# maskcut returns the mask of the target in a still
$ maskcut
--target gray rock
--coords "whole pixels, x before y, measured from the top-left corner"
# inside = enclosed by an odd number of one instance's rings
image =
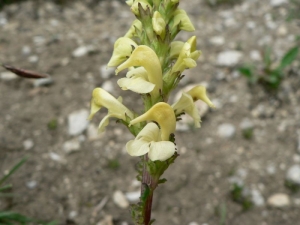
[[[52,78],[50,77],[45,77],[47,78],[35,79],[33,84],[35,88],[36,87],[47,86],[53,84],[54,82]]]
[[[73,219],[77,217],[78,216],[78,212],[76,211],[71,211],[69,214],[68,218],[71,219]]]
[[[80,149],[80,142],[76,137],[75,139],[68,141],[63,144],[63,148],[62,146],[64,152],[68,154],[73,153],[71,152],[79,151]]]
[[[110,215],[106,215],[104,219],[97,223],[96,225],[114,225],[113,221],[113,217]]]
[[[231,67],[235,66],[239,63],[243,56],[243,54],[241,52],[232,50],[228,50],[230,51],[225,51],[218,54],[217,59],[217,65],[222,66],[226,66]]]
[[[270,175],[274,175],[276,172],[276,167],[273,165],[268,165],[266,168],[267,173]]]
[[[299,154],[300,154],[300,130],[296,133],[298,133],[297,144],[297,148],[296,149]]]
[[[56,153],[52,152],[50,152],[49,155],[50,158],[54,161],[62,163],[66,163],[66,160],[62,157]]]
[[[291,183],[297,185],[299,185],[300,187],[300,165],[294,165],[288,169],[286,176],[286,180]]]
[[[87,129],[89,122],[87,119],[89,115],[89,113],[86,109],[82,109],[71,113],[68,117],[68,131],[69,135],[74,136],[81,134],[83,132]]]
[[[34,38],[33,36],[33,41],[36,46],[41,46],[45,44],[46,42],[46,38],[42,36],[35,36]]]
[[[251,201],[254,205],[259,207],[264,206],[265,202],[264,198],[260,192],[261,191],[259,191],[256,189],[252,189],[251,192]]]
[[[36,188],[37,184],[38,184],[37,181],[33,180],[32,181],[28,181],[26,184],[27,188],[32,189]]]
[[[200,225],[196,222],[191,222],[187,225]]]
[[[115,204],[121,208],[127,208],[129,207],[129,203],[128,200],[127,200],[125,195],[120,191],[118,190],[114,192],[113,196],[113,200]]]
[[[240,124],[240,128],[243,130],[246,130],[253,129],[254,125],[252,121],[250,119],[246,118],[245,119],[244,118]]]
[[[288,1],[286,0],[270,0],[270,5],[274,7],[277,7],[282,5],[286,3],[288,3]]]
[[[82,57],[91,52],[95,51],[95,47],[92,45],[88,45],[86,46],[81,46],[74,50],[72,54],[74,58],[75,57],[77,58]]]
[[[34,142],[30,139],[28,139],[23,142],[23,146],[25,150],[29,150],[33,148],[34,144]]]
[[[224,123],[224,124],[219,125],[218,130],[218,135],[222,138],[226,138],[228,139],[233,138],[236,132],[236,129],[234,125],[228,123]]]
[[[102,79],[107,79],[111,77],[115,74],[115,68],[111,68],[110,66],[109,69],[106,65],[102,65],[100,68],[100,74]]]
[[[9,81],[14,80],[18,78],[18,76],[13,73],[9,72],[2,72],[0,75],[1,80],[5,81]]]
[[[283,193],[277,193],[273,195],[268,198],[267,202],[270,207],[279,208],[284,208],[290,206],[290,199],[288,195]]]

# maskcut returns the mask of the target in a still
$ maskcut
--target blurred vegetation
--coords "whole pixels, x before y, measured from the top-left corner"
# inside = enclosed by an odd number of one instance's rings
[[[274,60],[272,56],[272,48],[268,47],[265,50],[263,55],[264,57],[263,61],[263,65],[264,66],[260,67],[254,64],[245,65],[239,68],[239,72],[245,76],[250,84],[255,84],[259,83],[269,90],[277,90],[279,87],[285,75],[284,69],[291,65],[298,55],[299,49],[299,44],[287,51],[281,59],[279,63]]]
[[[11,211],[4,210],[0,210],[0,225],[27,225],[32,224],[32,225],[36,224],[45,225],[56,225],[58,224],[54,221],[49,223],[46,222],[42,222],[35,219],[30,218],[24,215]],[[23,157],[17,164],[13,166],[11,170],[9,170],[7,174],[0,178],[0,198],[13,198],[14,194],[11,193],[12,185],[6,183],[9,178],[17,171],[19,170],[21,166],[25,163],[27,159]]]
[[[289,7],[289,11],[287,20],[290,21],[294,19],[299,19],[300,21],[300,1],[298,0],[290,0]]]

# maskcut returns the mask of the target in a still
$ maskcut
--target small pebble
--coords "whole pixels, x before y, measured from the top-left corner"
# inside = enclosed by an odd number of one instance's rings
[[[36,55],[31,55],[33,56],[28,57],[28,61],[31,63],[37,63],[39,59],[40,58]]]
[[[107,67],[106,65],[102,65],[100,68],[100,72],[101,78],[105,80],[111,77],[115,74],[115,68]]]
[[[124,209],[129,207],[129,203],[127,199],[126,198],[126,197],[122,192],[118,190],[119,191],[115,191],[113,195],[113,200],[115,204],[121,208],[125,208]]]
[[[5,81],[9,81],[14,80],[18,78],[18,76],[13,73],[9,72],[2,72],[0,75],[1,80]]]
[[[72,113],[68,116],[68,131],[69,135],[74,136],[76,136],[80,134],[87,129],[89,122],[87,119],[89,115],[89,111],[85,109],[81,109]]]
[[[29,150],[33,148],[34,144],[34,142],[30,139],[28,139],[23,142],[23,146],[25,150]]]
[[[63,151],[68,154],[69,154],[73,152],[79,151],[80,149],[80,143],[78,139],[77,138],[72,140],[71,140],[64,143],[62,149],[63,147]]]
[[[137,192],[127,192],[125,195],[129,202],[131,202],[131,203],[139,201],[140,195],[140,191],[135,191]]]
[[[219,137],[229,139],[234,137],[235,135],[236,130],[234,125],[228,123],[224,123],[224,124],[219,125],[218,129],[218,133]]]
[[[243,56],[242,52],[231,50],[229,51],[225,51],[218,54],[217,59],[217,65],[222,66],[226,66],[230,67],[235,66],[239,63]]]
[[[300,187],[300,165],[293,165],[293,166],[289,168],[286,175],[286,179],[287,181],[293,183],[291,184],[299,185]]]
[[[32,189],[36,188],[37,184],[38,184],[37,181],[33,180],[26,183],[27,188]]]
[[[48,86],[54,83],[53,79],[50,77],[46,77],[48,78],[35,79],[33,84],[34,86],[35,87]]]
[[[270,207],[278,208],[282,208],[287,207],[290,205],[290,200],[288,195],[283,193],[278,193],[273,195],[268,198],[267,202]]]

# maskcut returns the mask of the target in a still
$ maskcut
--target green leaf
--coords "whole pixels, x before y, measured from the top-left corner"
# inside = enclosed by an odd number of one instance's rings
[[[13,185],[10,184],[6,185],[0,188],[0,195],[1,197],[1,192],[5,191],[12,188],[12,186]]]
[[[239,72],[244,75],[248,78],[251,78],[253,76],[251,68],[247,67],[242,67],[238,69]]]
[[[24,158],[18,162],[9,172],[8,174],[3,177],[0,181],[0,185],[2,185],[4,182],[5,181],[14,173],[24,164],[27,159],[28,158]]]
[[[296,58],[298,54],[299,47],[297,46],[291,49],[286,53],[282,59],[280,64],[278,68],[278,70],[282,70],[283,69],[287,66],[291,64]]]

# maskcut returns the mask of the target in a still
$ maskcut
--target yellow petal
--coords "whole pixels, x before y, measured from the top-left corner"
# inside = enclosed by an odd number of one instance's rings
[[[183,47],[184,43],[185,42],[179,41],[173,41],[172,43],[171,41],[170,50],[171,48],[170,53],[170,57],[171,59],[176,58],[178,57]]]
[[[139,3],[145,11],[146,10],[147,10],[148,7],[151,11],[152,8],[150,4],[149,4],[147,0],[135,0],[131,6],[131,9],[133,13],[137,16],[139,16],[139,8],[138,10]]]
[[[153,90],[153,94],[156,96],[160,95],[159,94],[159,90],[163,89],[162,88],[162,71],[161,67],[160,62],[155,52],[149,47],[144,45],[140,45],[134,50],[128,60],[123,63],[117,67],[116,71],[116,75],[117,74],[121,71],[127,68],[135,66],[140,66],[144,67],[147,72],[148,76],[148,81],[155,85],[155,87]]]
[[[129,38],[125,37],[118,38],[114,45],[114,49],[113,54],[107,66],[110,67],[118,66],[119,65],[126,60],[127,60],[128,56],[129,58],[131,54],[133,50],[133,49],[137,47],[137,45],[134,41]]]
[[[169,141],[161,141],[159,142],[151,142],[150,149],[148,153],[150,160],[155,161],[157,160],[164,161],[168,159],[174,155],[175,151],[175,144]]]
[[[185,11],[180,9],[177,9],[174,14],[174,20],[173,24],[172,29],[179,24],[180,24],[180,28],[181,30],[190,31],[195,31],[195,29],[193,25]]]
[[[161,36],[164,35],[165,30],[166,26],[166,24],[161,14],[157,11],[155,11],[153,15],[152,22],[153,29],[156,33],[157,34]]]
[[[150,148],[150,143],[142,140],[130,140],[126,145],[126,149],[129,155],[134,156],[141,156],[149,152]]]
[[[162,102],[156,104],[150,109],[145,113],[131,121],[129,125],[131,125],[144,121],[154,121],[158,123],[160,127],[161,131],[161,139],[164,141],[169,141],[170,134],[175,132],[176,125],[176,120],[174,112],[171,106],[166,103]]]
[[[196,86],[189,91],[187,92],[193,99],[195,101],[199,100],[199,99],[203,101],[211,107],[213,108],[215,107],[208,97],[206,93],[206,88],[203,86],[200,85]]]
[[[124,37],[131,38],[135,36],[137,36],[137,30],[140,30],[141,32],[142,28],[142,24],[140,20],[136,19],[137,20],[134,20],[130,28],[126,34],[125,33]]]
[[[154,89],[155,85],[139,77],[135,77],[133,78],[122,78],[117,81],[118,85],[120,86],[122,90],[130,90],[134,92],[142,94],[149,93]]]

